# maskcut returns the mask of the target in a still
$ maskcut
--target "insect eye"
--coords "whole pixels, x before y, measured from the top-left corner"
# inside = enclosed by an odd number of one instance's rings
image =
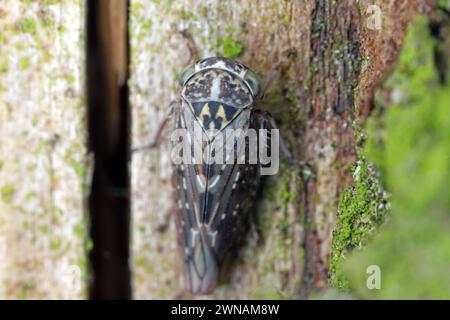
[[[191,77],[195,72],[195,64],[192,64],[190,65],[184,69],[184,70],[181,74],[179,83],[181,84],[179,85],[185,85],[186,83]]]
[[[244,79],[249,86],[252,92],[253,96],[255,96],[255,97],[259,94],[261,87],[261,85],[258,76],[253,71],[249,70],[248,70],[244,78]]]

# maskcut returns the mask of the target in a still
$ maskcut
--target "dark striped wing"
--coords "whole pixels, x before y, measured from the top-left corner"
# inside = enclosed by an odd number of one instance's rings
[[[220,266],[228,250],[235,242],[240,233],[246,228],[249,211],[253,205],[259,182],[259,168],[257,164],[237,164],[236,157],[232,164],[219,164],[212,161],[208,164],[204,161],[197,164],[182,164],[174,167],[174,181],[176,190],[177,206],[176,218],[179,246],[184,261],[185,277],[189,290],[193,293],[204,294],[209,292],[215,287],[218,277]],[[186,129],[187,140],[192,146],[194,141],[206,140],[207,134],[203,129],[203,125],[196,116],[195,111],[191,106],[185,102],[175,111],[176,127]],[[243,133],[251,127],[251,109],[240,109],[228,122],[225,129],[242,129]],[[233,145],[235,151],[234,158],[239,154],[238,150],[248,149],[246,140],[236,140]],[[200,143],[203,157],[214,155],[206,142]],[[225,150],[226,143],[222,143],[223,155],[231,155]],[[210,141],[215,141],[208,135]]]

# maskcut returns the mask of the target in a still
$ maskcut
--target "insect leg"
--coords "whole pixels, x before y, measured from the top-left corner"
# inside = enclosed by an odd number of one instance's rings
[[[271,114],[267,111],[263,111],[258,109],[254,111],[261,128],[272,129],[278,129],[278,128],[274,119]],[[281,135],[279,137],[279,142],[280,150],[285,157],[288,161],[290,163],[304,164],[303,163],[303,162],[294,160],[290,152],[287,147],[285,142]]]
[[[303,179],[307,180],[315,177],[312,167],[307,162],[295,159],[289,151],[281,135],[279,135],[279,142],[280,150],[288,162],[290,166],[297,165],[301,167]],[[254,111],[261,128],[270,129],[278,129],[275,121],[271,114],[267,111],[263,111],[258,109]]]
[[[142,151],[147,150],[151,150],[156,148],[159,147],[162,141],[163,135],[164,130],[167,125],[171,119],[175,109],[177,103],[178,102],[174,101],[170,104],[169,112],[160,125],[154,138],[152,142],[149,144],[137,147],[132,148],[131,150],[131,154]]]
[[[198,60],[200,56],[197,48],[194,42],[192,35],[185,29],[181,31],[181,35],[186,41],[189,52],[189,59],[187,64],[191,63]]]

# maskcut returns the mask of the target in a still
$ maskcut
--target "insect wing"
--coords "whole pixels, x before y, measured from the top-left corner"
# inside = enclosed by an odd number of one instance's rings
[[[177,201],[177,210],[176,219],[179,245],[184,262],[185,276],[188,287],[191,292],[202,294],[210,292],[216,285],[220,265],[228,249],[234,242],[239,232],[245,228],[248,212],[253,202],[259,180],[257,164],[238,164],[238,155],[247,154],[249,140],[243,139],[236,139],[234,134],[224,134],[225,130],[221,131],[222,135],[216,135],[213,139],[204,129],[187,103],[183,103],[176,115],[176,128],[185,129],[186,137],[190,147],[191,154],[184,157],[190,161],[177,166],[174,171]],[[243,109],[228,126],[226,130],[241,129],[244,136],[249,127],[250,109]],[[232,146],[232,162],[229,157],[227,163],[213,158],[221,147],[224,161],[230,153],[228,146]],[[194,157],[194,149],[200,145],[200,157]],[[219,144],[214,144],[220,136],[223,140]]]

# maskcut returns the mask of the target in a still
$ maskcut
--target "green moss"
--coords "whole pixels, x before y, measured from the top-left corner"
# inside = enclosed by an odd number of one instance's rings
[[[25,200],[28,201],[35,197],[36,197],[36,193],[32,191],[30,191],[26,193],[25,196]]]
[[[237,58],[243,53],[244,49],[244,45],[241,43],[235,40],[232,36],[229,35],[224,37],[219,38],[218,43],[222,50],[221,55],[225,57],[232,58]]]
[[[134,266],[138,267],[143,266],[145,266],[147,262],[146,258],[142,256],[138,257],[137,256],[134,260]]]
[[[69,85],[71,85],[75,83],[76,79],[74,75],[70,74],[66,76],[66,80]]]
[[[80,152],[79,147],[75,146],[74,146],[68,150],[66,154],[66,158],[70,166],[75,172],[79,178],[83,179],[85,170],[84,165],[85,167],[85,164],[73,158],[72,154],[77,154]]]
[[[365,5],[364,0],[359,0],[358,4],[359,6],[360,14],[363,15],[365,14]]]
[[[76,236],[80,239],[84,239],[86,233],[84,229],[84,225],[82,224],[78,224],[74,226],[73,231]]]
[[[91,249],[92,251],[93,245],[93,243],[91,239],[87,239],[86,242],[85,246],[88,253]]]
[[[23,300],[27,299],[29,295],[29,294],[35,287],[34,283],[30,281],[24,281],[20,283],[20,289],[18,295],[18,299]]]
[[[19,28],[22,32],[27,33],[35,34],[37,32],[37,28],[35,20],[32,18],[21,18],[18,22]]]
[[[32,117],[31,122],[32,126],[37,126],[39,122],[39,115],[35,114]]]
[[[1,195],[2,201],[6,204],[10,204],[15,193],[15,189],[13,185],[9,184],[5,184],[1,189]]]
[[[279,200],[282,210],[286,210],[289,203],[290,203],[295,199],[296,193],[290,190],[290,180],[291,178],[289,174],[284,174],[282,177],[281,184]]]
[[[285,298],[279,291],[275,291],[268,288],[264,286],[260,286],[255,289],[253,294],[253,298],[259,300],[280,300]]]
[[[50,243],[50,249],[55,250],[59,250],[57,249],[61,248],[61,243],[62,245],[61,239],[57,238],[55,239],[53,239]]]
[[[344,192],[340,200],[338,211],[336,226],[333,232],[332,253],[332,257],[330,265],[330,282],[335,288],[348,289],[348,281],[342,270],[342,264],[347,254],[357,248],[362,248],[378,225],[383,221],[386,214],[386,202],[380,185],[374,173],[370,171],[368,162],[362,157],[354,169],[354,185]]]
[[[187,21],[192,22],[197,20],[197,18],[194,14],[194,13],[183,9],[181,11],[180,9],[177,13],[180,18],[181,19]]]
[[[139,10],[140,11],[143,6],[142,7],[142,3],[138,2],[133,2],[130,7],[130,11],[132,15],[137,14]]]
[[[343,271],[354,296],[365,299],[375,298],[386,299],[450,299],[448,287],[450,276],[448,269],[450,258],[450,190],[449,186],[450,176],[450,117],[448,117],[448,102],[450,98],[450,84],[440,84],[434,65],[434,40],[429,32],[428,21],[424,18],[420,18],[412,24],[406,36],[403,50],[393,73],[385,85],[391,89],[391,99],[380,102],[388,105],[386,113],[382,114],[383,134],[372,129],[380,126],[380,120],[373,119],[368,132],[368,141],[365,153],[371,159],[375,159],[377,165],[381,170],[385,187],[391,194],[391,204],[390,221],[382,227],[379,234],[361,251],[354,254],[344,264]],[[366,272],[368,265],[378,265],[381,271],[381,290],[369,290],[365,284],[368,276]]]
[[[0,73],[4,73],[8,72],[9,68],[9,64],[6,62],[5,62],[1,64],[0,67]]]
[[[290,21],[290,18],[288,13],[286,12],[282,12],[284,13],[281,13],[280,17],[284,24],[288,25]]]
[[[49,227],[46,225],[42,225],[44,226],[40,226],[38,229],[41,233],[46,234],[48,234],[49,230]]]
[[[354,132],[356,145],[359,147],[363,146],[366,141],[366,135],[362,129],[360,127],[356,121],[355,120],[352,124],[352,127]],[[359,148],[358,149],[361,151]]]
[[[25,58],[20,59],[19,65],[21,70],[24,70],[28,68],[30,64],[30,59],[27,57],[23,57]]]
[[[82,278],[87,282],[89,275],[88,256],[89,252],[92,248],[92,242],[89,238],[87,232],[87,226],[84,219],[74,226],[73,231],[77,238],[80,239],[84,246],[84,253],[77,259],[76,263],[81,269]]]
[[[439,0],[438,2],[438,6],[440,7],[449,9],[450,7],[450,1],[448,0]]]

